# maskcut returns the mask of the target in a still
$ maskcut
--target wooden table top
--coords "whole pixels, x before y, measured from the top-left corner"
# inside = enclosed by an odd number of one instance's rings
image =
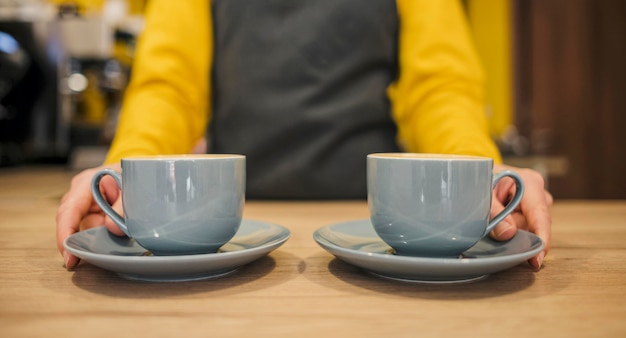
[[[445,285],[403,283],[379,278],[335,258],[316,244],[311,235],[317,228],[333,223],[369,217],[365,201],[341,202],[247,202],[244,217],[281,224],[291,230],[291,238],[282,246],[268,255],[222,278],[192,282],[156,283],[130,281],[84,262],[74,271],[66,271],[55,243],[55,216],[60,197],[68,187],[71,173],[60,168],[0,168],[0,337],[110,337],[133,336],[157,337],[200,336],[231,337],[251,336],[340,337],[392,336],[553,337],[626,337],[626,201],[557,201],[553,209],[553,244],[542,270],[536,273],[525,263],[473,283]]]

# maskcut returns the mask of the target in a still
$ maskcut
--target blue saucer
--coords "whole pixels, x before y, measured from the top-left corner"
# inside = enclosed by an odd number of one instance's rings
[[[543,249],[544,244],[540,238],[530,232],[518,230],[514,238],[504,242],[495,241],[489,238],[484,238],[458,258],[444,258],[401,256],[393,254],[393,250],[379,238],[369,220],[358,220],[326,226],[319,229],[313,235],[316,242],[323,248],[341,260],[361,268],[375,275],[396,280],[416,282],[443,283],[466,282],[480,279],[490,274],[505,270],[524,262],[536,255]]]
[[[163,256],[152,256],[142,247],[133,240],[126,237],[118,237],[109,233],[103,226],[76,233],[65,240],[64,247],[72,254],[93,265],[115,272],[124,278],[138,280],[167,282],[174,281],[184,281],[219,277],[234,271],[238,268],[262,257],[282,245],[290,236],[290,231],[282,226],[253,220],[243,220],[239,229],[235,236],[216,253],[191,255]]]

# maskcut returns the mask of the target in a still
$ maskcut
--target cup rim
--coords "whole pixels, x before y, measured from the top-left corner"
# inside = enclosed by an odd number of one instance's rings
[[[157,155],[142,155],[125,157],[120,160],[125,161],[136,161],[159,160],[206,160],[229,159],[241,159],[245,158],[245,155],[237,154],[159,154]]]
[[[383,159],[411,160],[443,161],[493,161],[493,159],[489,157],[478,156],[474,155],[452,154],[426,153],[393,152],[387,153],[374,153],[366,155],[368,158]]]

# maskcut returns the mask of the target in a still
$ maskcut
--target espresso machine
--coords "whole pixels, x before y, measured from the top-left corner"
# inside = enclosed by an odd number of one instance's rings
[[[67,125],[63,121],[59,104],[58,89],[58,65],[62,58],[58,42],[54,36],[54,23],[41,14],[40,8],[30,9],[21,4],[7,5],[0,7],[0,166],[10,165],[37,158],[56,161],[67,156],[69,148],[69,137]]]
[[[45,162],[66,163],[73,167],[87,167],[100,164],[113,136],[124,90],[129,76],[136,32],[129,32],[116,28],[101,15],[95,14],[85,15],[73,4],[28,11],[32,16],[8,15],[0,1],[0,166],[10,165],[23,162]],[[13,2],[14,6],[25,6],[20,2]],[[49,13],[46,15],[32,15],[32,13]],[[39,1],[30,3],[43,6]]]

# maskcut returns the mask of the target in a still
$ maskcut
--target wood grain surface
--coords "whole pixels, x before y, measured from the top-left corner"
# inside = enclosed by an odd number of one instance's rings
[[[318,228],[332,223],[368,217],[366,201],[299,201],[247,201],[245,218],[274,222],[288,227],[293,234],[288,242],[271,254],[224,277],[211,280],[175,283],[150,283],[125,280],[112,273],[84,263],[72,271],[66,271],[55,243],[55,214],[60,198],[69,185],[72,173],[56,166],[39,168],[1,168],[0,176],[0,337],[241,337],[245,336],[274,337],[432,337],[626,337],[626,201],[556,201],[553,209],[553,244],[542,270],[536,273],[525,263],[474,283],[450,285],[403,283],[378,278],[333,257],[314,242],[311,234]]]

